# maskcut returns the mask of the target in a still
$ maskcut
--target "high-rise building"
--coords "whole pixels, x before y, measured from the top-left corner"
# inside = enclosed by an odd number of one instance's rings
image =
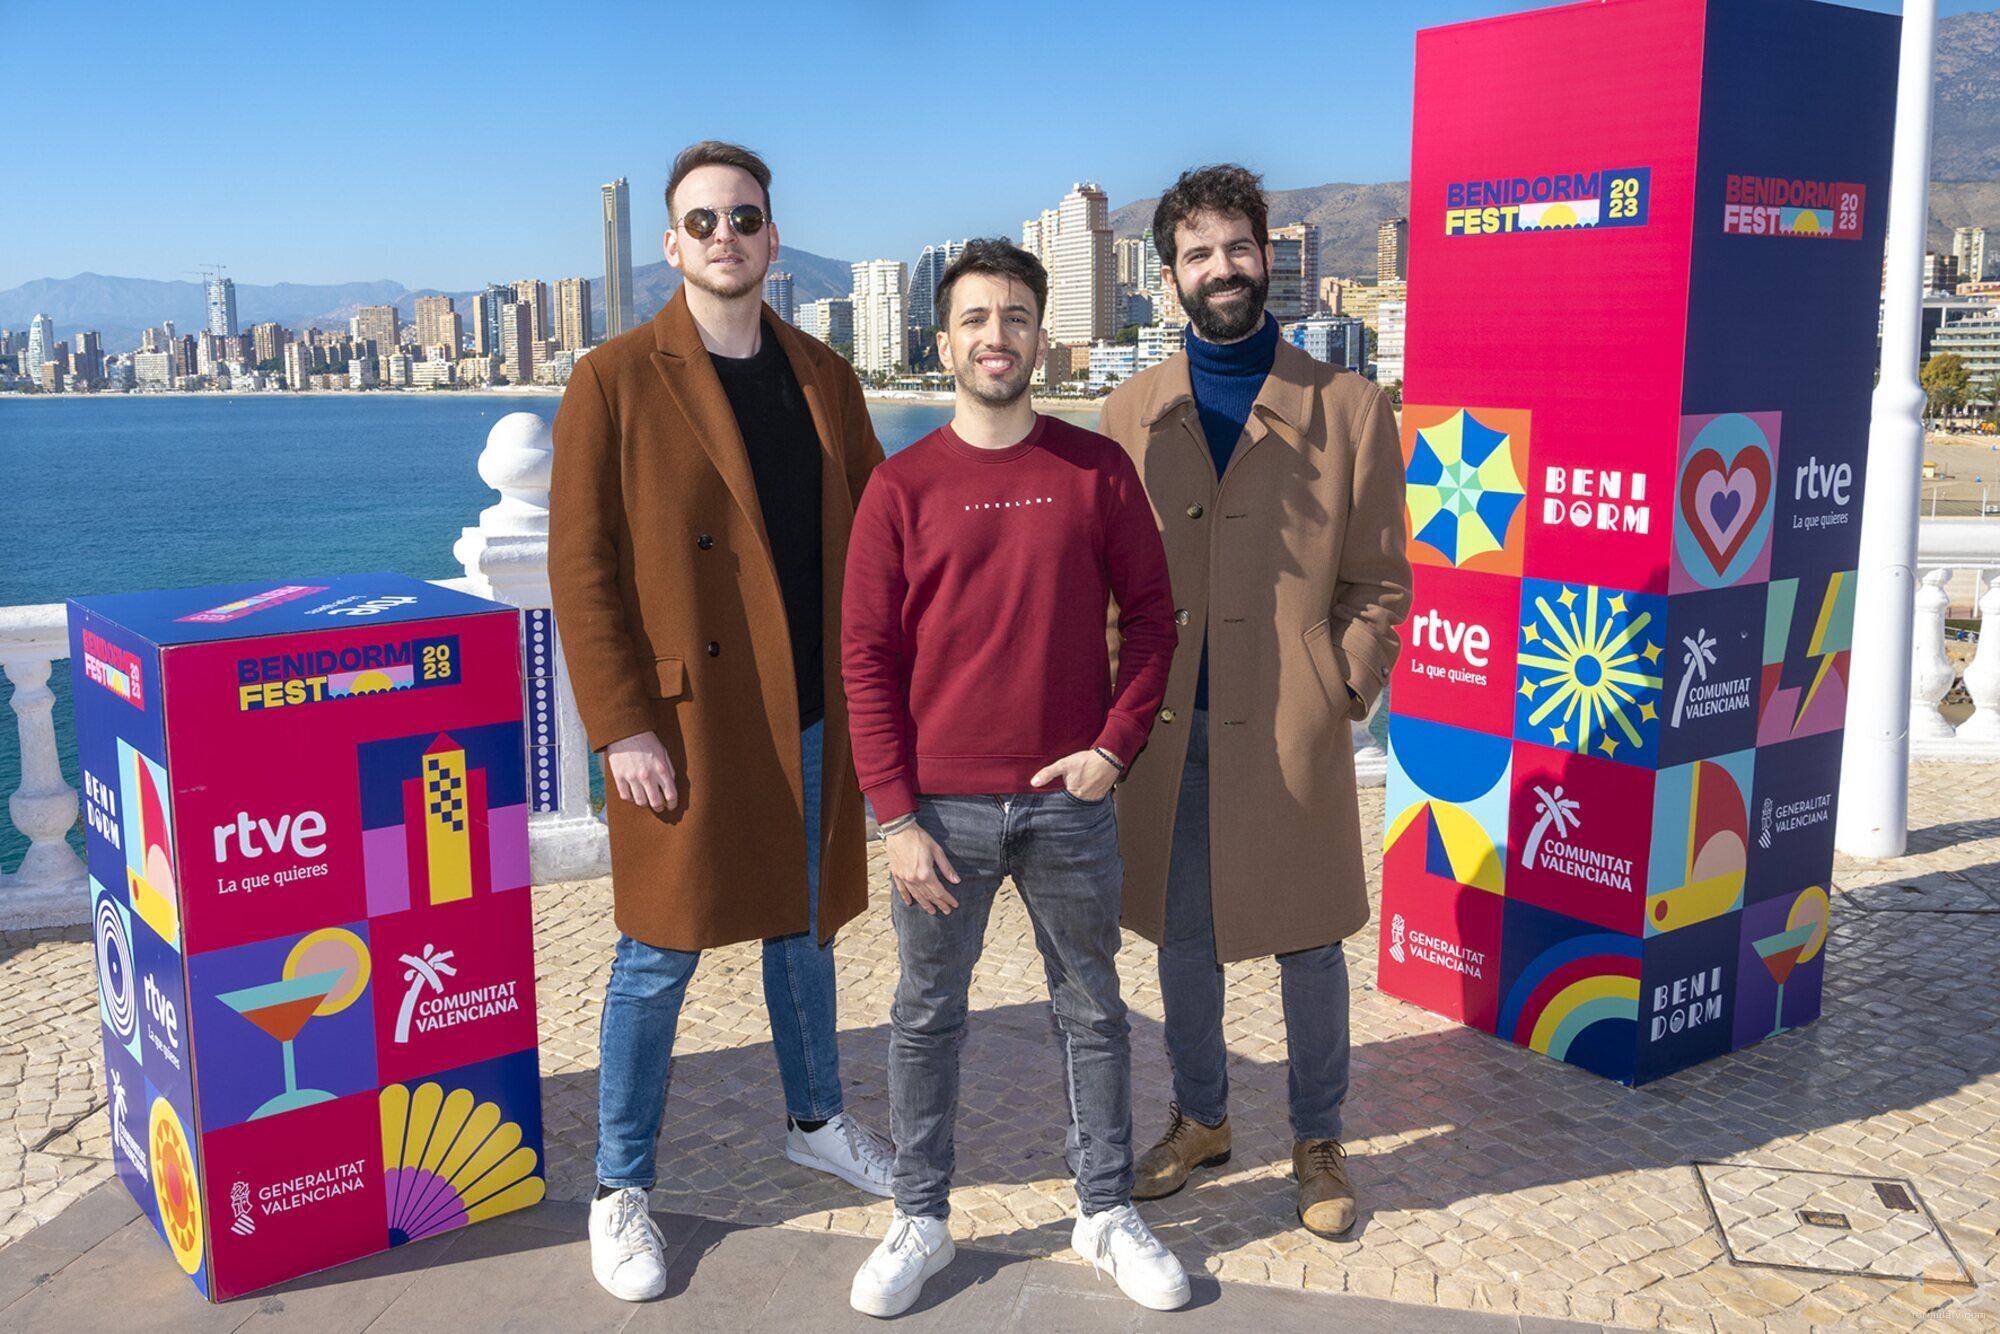
[[[911,272],[907,305],[907,316],[911,330],[922,330],[937,325],[936,292],[948,265],[965,251],[966,241],[960,240],[925,246]]]
[[[394,353],[399,343],[401,324],[399,312],[393,304],[358,307],[350,328],[354,339],[372,342],[374,354],[380,356]]]
[[[1141,238],[1143,249],[1142,269],[1143,279],[1141,290],[1150,296],[1157,296],[1162,286],[1161,262],[1153,230],[1149,225],[1143,232]]]
[[[488,284],[484,291],[474,297],[474,320],[473,337],[475,354],[482,357],[496,356],[500,353],[503,335],[504,308],[512,303],[512,296],[508,289],[499,285]]]
[[[1272,258],[1267,309],[1282,322],[1307,318],[1316,313],[1319,301],[1319,262],[1320,234],[1317,224],[1301,223],[1269,230]]]
[[[54,350],[56,343],[53,321],[46,315],[38,312],[31,321],[28,328],[25,359],[20,368],[21,374],[32,381],[39,383],[41,366],[54,358]]]
[[[606,337],[614,337],[635,327],[629,192],[627,177],[601,186],[605,287]]]
[[[1361,370],[1366,364],[1366,328],[1357,317],[1339,315],[1323,315],[1285,326],[1283,333],[1290,342],[1317,360],[1351,370]]]
[[[1922,291],[1926,295],[1953,295],[1960,275],[1959,262],[1955,254],[1926,252],[1923,265]]]
[[[1115,239],[1114,247],[1115,282],[1133,292],[1145,292],[1149,290],[1146,257],[1147,244],[1143,238],[1132,237]]]
[[[1987,310],[1943,323],[1934,336],[1931,347],[1933,354],[1949,353],[1958,356],[1971,376],[1971,395],[1973,403],[1981,407],[1994,405],[1996,386],[2000,386],[2000,310]]]
[[[289,388],[296,392],[309,388],[309,380],[314,368],[313,347],[307,343],[295,341],[284,345],[282,354],[285,380]]]
[[[1034,255],[1053,279],[1055,263],[1055,244],[1059,226],[1059,209],[1045,209],[1035,218],[1023,220],[1021,247]],[[1045,311],[1045,328],[1051,312]]]
[[[1053,247],[1054,263],[1050,271],[1050,309],[1046,323],[1052,340],[1069,344],[1090,344],[1116,334],[1114,319],[1115,262],[1107,196],[1095,182],[1078,182],[1057,206]],[[1041,242],[1049,246],[1045,233]]]
[[[907,266],[901,261],[881,259],[858,262],[852,265],[853,353],[851,360],[858,371],[896,371],[907,365],[905,301]]]
[[[1980,282],[1987,276],[1986,231],[1984,227],[1966,226],[1955,229],[1953,237],[1953,256],[1957,261],[1959,282]]]
[[[1376,277],[1378,284],[1407,281],[1409,222],[1407,216],[1383,220],[1378,227],[1378,243]]]
[[[527,303],[530,307],[533,341],[541,341],[550,338],[551,324],[548,284],[540,280],[524,279],[511,284],[512,301]]]
[[[504,369],[510,381],[517,384],[532,383],[534,369],[532,304],[527,301],[513,301],[501,308],[501,328],[500,353]]]
[[[423,349],[446,348],[450,358],[455,359],[459,352],[462,333],[462,321],[455,309],[455,300],[448,296],[419,296],[415,300],[415,336],[418,347]]]
[[[1375,358],[1377,382],[1385,387],[1403,380],[1406,330],[1406,300],[1400,297],[1380,300],[1377,309],[1377,348]]]
[[[69,374],[74,380],[87,384],[94,384],[102,379],[103,353],[101,335],[96,331],[80,331],[75,337],[75,345],[69,356]]]
[[[290,332],[277,322],[263,322],[253,326],[251,331],[254,359],[259,364],[283,360],[284,350],[290,341]]]
[[[824,298],[799,305],[800,328],[836,350],[844,349],[851,358],[854,342],[854,304],[851,298]]]
[[[765,279],[763,300],[786,324],[795,323],[794,278],[789,271],[768,271]]]
[[[207,287],[207,310],[206,331],[217,336],[236,336],[238,329],[234,282],[217,272],[209,276]]]
[[[555,287],[556,309],[556,342],[560,348],[573,352],[580,352],[592,346],[592,312],[590,283],[586,278],[574,277],[559,280]]]

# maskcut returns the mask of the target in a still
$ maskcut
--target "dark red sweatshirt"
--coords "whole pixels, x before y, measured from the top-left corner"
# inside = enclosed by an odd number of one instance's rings
[[[1163,697],[1177,635],[1164,550],[1147,497],[1131,461],[1110,438],[1044,415],[1022,442],[1000,451],[970,447],[945,425],[891,458],[872,473],[852,526],[843,593],[842,664],[858,778],[881,821],[915,810],[917,793],[1010,795],[1031,791],[1030,777],[1055,760],[1098,744],[1128,765],[1143,746]],[[1121,653],[1114,687],[1105,632],[1108,598],[1120,607]]]

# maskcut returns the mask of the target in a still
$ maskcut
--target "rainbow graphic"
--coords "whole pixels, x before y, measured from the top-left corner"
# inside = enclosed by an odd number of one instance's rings
[[[1597,932],[1567,938],[1545,949],[1518,975],[1503,1001],[1496,1030],[1498,1035],[1559,1060],[1568,1060],[1571,1047],[1583,1033],[1604,1024],[1630,1026],[1620,1041],[1629,1049],[1635,1048],[1638,1029],[1642,943],[1634,938],[1607,932]]]
[[[1391,726],[1385,856],[1414,837],[1422,839],[1423,869],[1433,876],[1496,894],[1504,893],[1504,851],[1507,828],[1512,747],[1509,739],[1398,715]]]
[[[129,895],[133,911],[167,943],[178,950],[180,923],[172,824],[171,789],[164,769],[121,739],[117,742],[123,834]]]
[[[1647,938],[1723,915],[1743,906],[1749,835],[1748,808],[1754,750],[1661,771],[1656,784],[1652,849],[1644,931]]]

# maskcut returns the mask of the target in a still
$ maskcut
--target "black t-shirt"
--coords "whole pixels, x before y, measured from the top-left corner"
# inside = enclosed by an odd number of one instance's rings
[[[764,328],[758,351],[747,359],[711,356],[744,440],[784,602],[792,649],[801,727],[808,727],[824,718],[824,633],[821,501],[821,444],[801,387],[775,334]]]

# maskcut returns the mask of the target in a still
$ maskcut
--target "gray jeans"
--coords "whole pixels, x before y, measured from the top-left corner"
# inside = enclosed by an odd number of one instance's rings
[[[1223,1033],[1224,969],[1216,960],[1210,884],[1208,714],[1192,710],[1186,763],[1178,801],[1166,896],[1164,935],[1158,958],[1166,1045],[1172,1069],[1175,1098],[1188,1115],[1205,1124],[1216,1125],[1226,1116],[1228,1099],[1227,1054]],[[1343,947],[1337,943],[1278,956],[1289,1059],[1290,1117],[1295,1140],[1341,1138],[1341,1107],[1348,1089],[1350,1064],[1349,983]]]
[[[1130,1203],[1132,1171],[1129,1025],[1116,970],[1122,873],[1112,801],[1084,803],[1059,790],[1012,796],[927,796],[919,798],[918,822],[942,847],[961,880],[947,887],[960,904],[949,916],[891,900],[902,969],[892,1009],[889,1069],[896,1204],[906,1215],[945,1218],[955,1156],[954,1129],[959,1087],[959,1050],[966,1027],[969,984],[999,883],[1011,876],[1027,907],[1043,962],[1062,1046],[1070,1117],[1077,1134],[1076,1191],[1084,1212],[1093,1213]]]

